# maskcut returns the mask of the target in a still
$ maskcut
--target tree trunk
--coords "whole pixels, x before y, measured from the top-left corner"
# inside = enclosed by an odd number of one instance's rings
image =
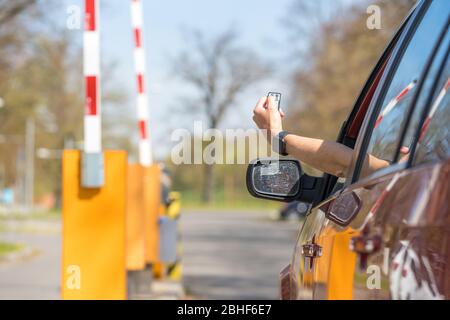
[[[206,204],[210,204],[213,200],[214,192],[214,165],[211,165],[205,164],[204,167],[203,183],[202,202]]]

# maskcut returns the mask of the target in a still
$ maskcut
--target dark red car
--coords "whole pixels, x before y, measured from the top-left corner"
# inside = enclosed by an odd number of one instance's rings
[[[256,160],[249,166],[247,179],[248,189],[255,197],[285,201],[299,200],[313,205],[299,236],[290,264],[281,273],[281,298],[286,299],[450,299],[450,93],[450,34],[449,29],[450,1],[446,0],[420,1],[406,19],[377,64],[362,91],[337,140],[354,150],[352,165],[344,180],[333,176],[311,177],[302,173],[300,164],[294,160]],[[387,165],[381,170],[365,175],[362,168],[369,155],[386,161]],[[276,165],[277,170],[266,170]]]

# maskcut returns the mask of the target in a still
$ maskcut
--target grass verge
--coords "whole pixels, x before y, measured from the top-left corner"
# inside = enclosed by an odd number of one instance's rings
[[[222,192],[215,192],[213,196],[213,200],[209,205],[202,202],[200,192],[185,191],[181,193],[181,201],[182,209],[220,210],[241,211],[253,211],[258,210],[269,211],[278,210],[282,204],[278,202],[256,199],[250,196],[245,192],[229,195],[225,194]]]
[[[2,257],[14,252],[18,251],[22,249],[22,245],[20,244],[5,242],[0,241],[0,257]]]
[[[53,210],[41,211],[43,210],[28,212],[14,212],[0,213],[0,222],[3,220],[44,220],[59,219],[61,215],[61,214],[60,210]],[[0,224],[0,228],[1,230],[1,226]]]

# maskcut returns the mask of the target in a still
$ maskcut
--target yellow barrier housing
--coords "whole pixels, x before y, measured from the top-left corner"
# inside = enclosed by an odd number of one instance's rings
[[[126,299],[126,273],[125,264],[126,260],[125,251],[126,238],[125,234],[126,208],[127,156],[126,151],[104,151],[105,183],[103,187],[98,189],[86,189],[80,187],[80,160],[81,152],[76,150],[65,150],[63,154],[62,171],[63,202],[62,209],[62,276],[61,291],[63,299]]]
[[[145,168],[138,164],[129,164],[127,174],[127,199],[126,222],[126,268],[130,271],[144,270],[146,262],[145,257],[145,216],[144,187],[144,179],[143,177]]]
[[[159,253],[159,229],[158,224],[159,212],[159,208],[161,200],[161,179],[160,177],[161,173],[159,165],[154,165],[144,168],[143,176],[144,180],[144,194],[145,216],[145,259],[147,264],[154,264],[158,261]]]

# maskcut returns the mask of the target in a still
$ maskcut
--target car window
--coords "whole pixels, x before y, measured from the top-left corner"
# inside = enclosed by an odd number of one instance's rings
[[[429,111],[432,115],[432,117],[426,117],[422,133],[419,139],[423,139],[417,146],[421,158],[423,157],[424,147],[422,144],[426,135],[429,134],[428,128],[436,124],[435,121],[439,121],[444,119],[436,119],[435,116],[441,115],[445,117],[445,110],[441,109],[445,103],[446,86],[447,82],[444,78],[448,78],[449,66],[446,64],[443,70],[442,67],[443,63],[447,63],[445,60],[447,59],[450,42],[450,32],[447,32],[441,43],[440,47],[432,63],[427,75],[423,81],[423,85],[420,93],[413,113],[409,122],[407,131],[401,145],[401,150],[403,149],[399,156],[399,160],[402,162],[406,162],[409,158],[412,151],[412,145],[417,134],[418,127],[424,115],[424,108],[430,106],[430,99],[435,109]],[[435,82],[440,73],[442,73],[442,78],[438,80],[437,87]],[[419,163],[423,162],[425,159],[421,159]],[[432,93],[433,97],[429,97]]]
[[[415,92],[418,81],[438,39],[444,25],[448,17],[449,8],[447,0],[436,0],[431,3],[429,7],[408,44],[398,65],[394,75],[389,84],[385,94],[382,98],[383,100],[368,146],[367,153],[370,157],[372,163],[376,163],[375,167],[384,168],[392,164],[394,160],[402,131],[407,115],[408,110]],[[362,170],[360,178],[374,172],[368,170]]]
[[[450,157],[450,96],[448,92],[450,88],[450,61],[447,59],[446,65],[438,82],[437,90],[433,98],[431,106],[420,132],[420,136],[419,141],[416,147],[416,152],[413,164],[419,164],[437,160],[443,160]]]

